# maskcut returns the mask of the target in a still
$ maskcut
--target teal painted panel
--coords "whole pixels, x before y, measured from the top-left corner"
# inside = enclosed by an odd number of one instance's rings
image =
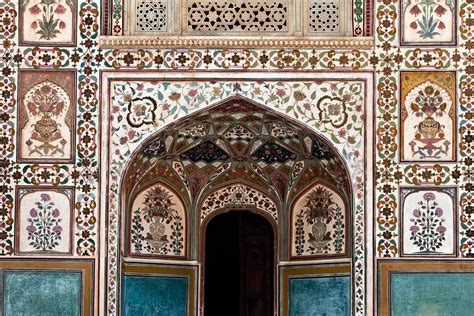
[[[474,274],[462,273],[427,273],[419,274],[393,273],[391,276],[391,307],[392,315],[415,316],[454,316],[473,315],[474,307],[473,292],[474,294]]]
[[[169,316],[187,316],[187,303],[188,279],[184,277],[166,277],[138,276],[124,275],[122,286],[122,316],[158,315]]]
[[[57,272],[30,271],[26,272],[20,271],[5,271],[4,279],[4,303],[3,310],[5,316],[13,315],[18,316],[53,316],[58,315],[71,316],[81,315],[81,307],[82,303],[81,296],[81,284],[82,276],[79,272],[75,273],[67,272]]]
[[[294,278],[290,278],[289,309],[289,316],[331,316],[336,315],[341,316],[346,315],[350,315],[351,309],[350,296],[351,298],[350,276],[329,276],[325,277],[316,277]]]

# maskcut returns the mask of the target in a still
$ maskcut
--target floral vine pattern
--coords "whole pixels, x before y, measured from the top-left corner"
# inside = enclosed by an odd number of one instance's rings
[[[339,195],[332,190],[324,186],[317,184],[297,200],[292,208],[291,213],[292,222],[291,247],[292,245],[291,255],[296,258],[320,257],[330,255],[339,255],[344,256],[346,252],[345,245],[345,236],[347,236],[346,212],[346,208],[343,201]]]
[[[134,201],[131,211],[130,252],[131,256],[185,257],[186,245],[185,237],[186,221],[184,206],[178,197],[168,189],[160,184],[157,184],[138,194]]]
[[[281,81],[264,83],[247,82],[243,81],[206,83],[202,84],[195,82],[168,82],[152,83],[135,81],[131,82],[115,83],[113,97],[114,106],[112,110],[115,115],[126,116],[128,124],[133,127],[155,126],[166,120],[173,119],[190,112],[201,107],[237,94],[278,109],[316,127],[321,131],[329,134],[330,139],[337,144],[353,145],[362,132],[363,116],[362,112],[364,83],[355,81],[348,84],[341,82],[332,82],[328,80],[315,83],[307,82],[296,82],[290,83]],[[136,133],[133,142],[138,141]]]

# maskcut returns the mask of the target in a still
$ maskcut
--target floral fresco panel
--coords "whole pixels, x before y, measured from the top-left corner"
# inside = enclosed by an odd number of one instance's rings
[[[76,29],[76,0],[20,0],[20,23],[22,27],[20,29],[20,43],[23,44],[43,46],[50,46],[59,45],[70,46],[75,45]]]
[[[456,0],[403,0],[401,3],[401,45],[453,45],[456,41],[455,35],[456,27]]]
[[[72,248],[73,193],[72,189],[62,189],[49,188],[51,189],[29,188],[18,188],[17,196],[18,200],[16,234],[16,252],[19,254],[27,254],[58,255],[71,254]]]
[[[179,257],[184,257],[186,253],[186,213],[184,204],[179,197],[175,193],[165,186],[161,184],[156,184],[139,193],[134,200],[132,205],[130,219],[131,223],[130,236],[130,255],[135,256]]]
[[[401,72],[401,110],[400,149],[401,161],[454,161],[456,157],[457,146],[456,141],[456,78],[454,72]]]
[[[75,71],[22,71],[20,74],[21,86],[19,94],[19,129],[18,138],[19,142],[18,151],[19,159],[26,161],[61,161],[65,162],[72,161],[74,153],[73,149],[75,118]]]
[[[314,185],[296,200],[291,209],[291,256],[295,258],[320,257],[330,255],[346,255],[347,222],[347,208],[342,197],[332,189],[322,184]]]
[[[402,245],[401,249],[402,255],[417,256],[435,256],[456,255],[456,249],[457,233],[456,188],[401,188],[400,191],[402,207],[401,213],[402,225]]]

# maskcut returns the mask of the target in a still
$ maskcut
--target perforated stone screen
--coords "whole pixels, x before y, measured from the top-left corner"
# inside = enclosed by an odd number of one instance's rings
[[[344,11],[346,7],[343,0],[259,0],[152,0],[130,0],[131,15],[129,25],[129,35],[190,36],[244,36],[248,35],[279,36],[339,36],[344,35],[345,29],[342,20],[345,16]]]

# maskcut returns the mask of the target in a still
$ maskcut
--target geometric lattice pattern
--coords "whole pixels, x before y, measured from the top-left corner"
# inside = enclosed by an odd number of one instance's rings
[[[167,23],[167,4],[165,1],[147,0],[137,0],[136,5],[136,31],[141,31],[150,32],[157,31],[161,32],[166,31]]]
[[[330,2],[310,1],[309,6],[309,31],[312,32],[336,33],[340,31],[339,21],[339,2]]]
[[[251,1],[234,0],[226,1],[221,0],[213,1],[190,0],[187,4],[188,19],[187,24],[188,31],[194,32],[223,31],[244,32],[253,31],[266,32],[287,31],[288,25],[288,14],[289,6],[287,0]]]

